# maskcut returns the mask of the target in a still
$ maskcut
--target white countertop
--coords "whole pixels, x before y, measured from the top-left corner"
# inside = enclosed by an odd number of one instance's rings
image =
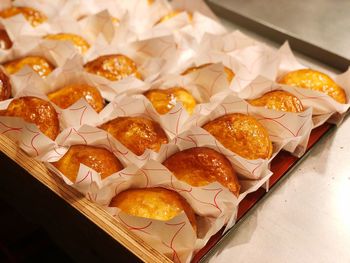
[[[272,191],[269,195],[236,230],[231,233],[207,261],[215,263],[224,262],[247,263],[254,262],[306,262],[310,263],[333,262],[350,262],[350,129],[350,118],[347,118],[338,129],[313,149],[308,158],[293,171],[290,176]],[[309,64],[326,72],[332,70],[303,57],[304,62]],[[236,29],[236,26],[227,22],[223,22],[229,29]],[[261,40],[261,38],[239,28],[244,32]]]

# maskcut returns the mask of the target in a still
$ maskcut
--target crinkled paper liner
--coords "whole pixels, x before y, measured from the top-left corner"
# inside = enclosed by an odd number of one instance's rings
[[[203,1],[172,1],[171,5],[166,1],[160,0],[151,5],[144,1],[121,1],[118,7],[110,0],[101,1],[93,0],[83,3],[62,0],[50,3],[45,1],[34,1],[32,6],[49,16],[49,21],[33,29],[21,15],[0,21],[10,32],[10,37],[16,40],[13,48],[2,55],[1,62],[31,54],[43,56],[55,65],[56,69],[44,80],[27,67],[11,76],[14,97],[35,96],[47,100],[46,94],[73,82],[78,82],[96,86],[110,103],[98,115],[83,98],[65,110],[54,106],[59,115],[61,132],[54,142],[42,134],[35,125],[26,123],[21,118],[0,117],[0,132],[16,140],[21,148],[31,156],[43,162],[66,183],[77,189],[91,200],[105,207],[121,222],[157,249],[176,262],[188,262],[196,251],[204,246],[209,238],[225,225],[227,230],[235,223],[238,204],[249,193],[255,191],[266,183],[271,175],[268,164],[281,148],[299,156],[303,154],[312,128],[319,126],[337,113],[341,116],[348,109],[348,105],[341,105],[322,93],[278,84],[274,82],[284,72],[304,67],[295,60],[288,46],[284,46],[277,52],[253,40],[239,32],[228,33],[219,23]],[[196,146],[210,147],[225,155],[239,174],[241,192],[238,198],[218,183],[202,187],[192,187],[178,180],[161,163],[173,153]],[[238,112],[255,116],[268,131],[274,144],[274,154],[270,160],[247,160],[226,149],[212,136],[200,127],[207,122],[225,114]],[[164,187],[178,192],[190,203],[197,215],[199,233],[197,237],[184,213],[166,222],[129,216],[114,208],[107,208],[112,197],[125,189],[157,186]],[[158,121],[169,137],[169,144],[163,145],[159,153],[148,150],[141,156],[137,156],[106,132],[98,128],[100,124],[120,116],[144,116]],[[71,145],[87,144],[106,148],[115,154],[124,166],[123,170],[103,180],[98,173],[81,164],[76,181],[72,182],[57,170],[51,163],[60,159]],[[131,77],[114,82],[83,71],[84,63],[101,55],[119,53],[129,56],[136,61],[144,77],[143,81]],[[150,89],[175,86],[183,86],[192,92],[198,103],[193,114],[189,116],[181,104],[177,103],[171,111],[164,115],[159,115],[142,93]],[[301,99],[306,109],[303,113],[283,113],[249,105],[244,99],[252,99],[277,88],[289,91]],[[82,28],[86,29],[86,38],[93,42],[90,50],[83,57],[70,45],[57,41],[38,41],[39,36],[62,30],[76,34]],[[59,3],[61,16],[72,15],[69,19],[80,19],[79,27],[72,27],[49,10],[55,10],[55,3]],[[184,11],[163,23],[155,23],[173,9],[187,11],[193,14],[192,22]],[[349,71],[334,78],[344,89],[349,97]],[[181,73],[190,66],[197,66],[206,63],[213,64],[185,76],[172,75]],[[228,84],[223,68],[223,64],[233,70],[236,76],[232,82]],[[0,110],[6,109],[11,100],[0,102]],[[5,8],[11,2],[2,2],[0,8]],[[119,24],[113,24],[112,17],[120,19]],[[25,2],[15,1],[19,6]]]

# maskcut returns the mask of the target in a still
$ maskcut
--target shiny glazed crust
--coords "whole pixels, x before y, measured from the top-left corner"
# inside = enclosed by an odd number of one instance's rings
[[[256,99],[248,100],[249,103],[254,106],[263,107],[274,110],[288,112],[295,112],[295,113],[304,111],[304,108],[301,102],[297,97],[292,94],[288,92],[279,90],[280,91],[272,91],[265,94],[261,97]]]
[[[208,64],[199,65],[201,66],[191,67],[189,68],[182,73],[182,75],[186,75],[196,71],[200,69],[204,68],[213,64],[214,63],[206,63]],[[224,70],[226,74],[227,78],[227,81],[230,82],[232,81],[235,75],[233,71],[229,68],[225,66],[224,65]]]
[[[138,71],[135,62],[126,56],[118,54],[114,55],[109,55],[101,56],[85,64],[84,68],[87,72],[101,76],[106,78],[112,81],[117,81],[125,78],[129,76],[133,76],[137,78],[142,79],[141,75]]]
[[[56,138],[59,132],[59,123],[57,114],[54,108],[51,103],[36,97],[23,97],[17,98],[12,100],[7,109],[1,112],[1,115],[5,116],[20,117],[24,119],[27,122],[35,124],[41,132],[53,140]]]
[[[11,48],[13,44],[6,31],[7,30],[1,29],[0,30],[0,49],[5,49],[3,50],[9,49]]]
[[[182,102],[184,107],[189,114],[192,114],[194,109],[196,105],[196,102],[191,93],[185,89],[181,87],[175,87],[167,89],[155,89],[147,91],[144,95],[149,99],[159,114],[165,114],[171,110],[175,106],[178,101]]]
[[[89,43],[83,38],[81,36],[73,34],[64,33],[61,33],[57,34],[49,35],[45,36],[45,39],[54,40],[66,41],[70,41],[76,48],[81,54],[85,54],[88,50],[90,47]]]
[[[104,100],[101,95],[97,88],[90,86],[86,84],[73,84],[64,87],[53,92],[48,94],[48,98],[54,103],[58,106],[63,109],[67,108],[73,104],[81,98],[85,98],[85,99],[92,107],[96,112],[100,112],[104,107]]]
[[[39,25],[47,20],[47,18],[44,14],[39,11],[29,7],[22,7],[16,6],[18,7],[13,6],[0,12],[0,17],[4,18],[8,18],[19,14],[23,14],[23,15],[28,22],[34,27]]]
[[[225,147],[244,158],[253,160],[256,159],[269,159],[272,154],[273,148],[267,131],[254,117],[238,113],[225,115],[207,123],[202,127],[210,133]]]
[[[30,67],[36,72],[43,78],[44,78],[50,74],[54,69],[54,67],[50,62],[45,59],[41,57],[35,56],[30,56],[26,57],[7,62],[3,65],[5,69],[8,74],[13,74],[19,71],[26,65]]]
[[[231,164],[224,155],[212,149],[205,147],[195,147],[174,154],[164,161],[163,165],[167,167],[178,179],[187,183],[193,186],[204,186],[214,182],[218,182],[229,189],[234,194],[237,196],[239,195],[240,186],[235,172]]]
[[[11,94],[11,84],[8,76],[4,73],[2,69],[0,67],[0,101],[6,100],[10,98]]]
[[[123,169],[123,166],[115,155],[106,149],[98,147],[83,145],[72,145],[69,149],[65,155],[58,161],[52,164],[66,176],[70,181],[75,182],[79,169],[81,163],[89,167],[100,174],[102,179],[103,179]]]
[[[185,212],[195,232],[197,228],[195,214],[193,210],[186,200],[179,194],[173,191],[157,187],[155,188],[130,189],[120,193],[112,199],[109,206],[112,207],[118,207],[124,212],[131,215],[145,218],[154,219],[162,221],[166,221],[170,220],[178,215],[183,211]]]
[[[327,75],[318,71],[309,69],[302,69],[300,70],[292,71],[288,73],[282,77],[278,80],[279,83],[313,90],[322,92],[326,94],[334,99],[340,103],[345,104],[347,101],[346,93],[340,86],[336,84],[334,80]]]
[[[160,150],[161,145],[168,143],[168,139],[164,131],[158,123],[150,119],[142,117],[119,117],[101,125],[100,128],[107,131],[121,143],[135,154],[138,155],[142,155],[146,149],[150,149],[156,152]]]

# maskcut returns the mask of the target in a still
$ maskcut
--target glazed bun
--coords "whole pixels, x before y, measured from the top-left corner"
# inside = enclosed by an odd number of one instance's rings
[[[10,98],[11,94],[11,84],[8,76],[4,73],[2,69],[0,67],[0,101],[6,100]]]
[[[101,180],[123,169],[123,166],[117,157],[111,152],[104,148],[97,147],[93,146],[83,145],[72,145],[63,157],[58,161],[52,164],[63,174],[72,182],[75,182],[79,171],[80,164],[83,164],[97,172],[101,175]]]
[[[13,99],[6,110],[2,111],[0,115],[4,116],[19,117],[24,119],[27,122],[35,124],[42,133],[53,140],[56,138],[59,132],[59,125],[58,116],[54,108],[51,103],[40,98],[27,96]]]
[[[216,138],[223,146],[244,158],[253,160],[256,159],[268,159],[272,156],[273,148],[267,131],[254,117],[238,113],[225,115],[207,123],[202,127]]]
[[[44,38],[49,40],[68,41],[72,43],[79,52],[81,54],[85,54],[88,50],[90,47],[89,43],[83,38],[81,36],[74,34],[64,33],[60,33],[58,34],[53,34],[45,36]]]
[[[13,44],[7,33],[7,31],[3,29],[0,29],[0,50],[2,49],[4,50],[9,49],[11,48]]]
[[[138,155],[142,155],[146,149],[150,149],[156,152],[160,150],[161,145],[168,143],[168,139],[164,131],[158,123],[150,119],[142,117],[119,117],[100,126],[100,128],[108,132],[121,143],[135,154]]]
[[[5,69],[8,74],[14,74],[22,69],[26,65],[30,67],[36,72],[43,78],[47,77],[54,69],[54,67],[50,62],[45,59],[41,57],[35,56],[28,56],[26,57],[7,62],[3,65]]]
[[[196,220],[194,211],[185,199],[180,195],[173,191],[158,187],[156,188],[130,189],[120,193],[112,199],[109,206],[112,207],[117,207],[125,213],[135,216],[163,221],[168,221],[180,214],[183,210],[185,212],[196,233],[197,227]]]
[[[87,72],[101,76],[108,79],[112,81],[118,81],[123,79],[129,76],[133,76],[137,78],[142,79],[141,75],[138,71],[136,63],[131,59],[126,56],[119,54],[114,55],[107,55],[101,56],[85,64],[84,68]]]
[[[55,104],[61,108],[65,109],[72,105],[77,101],[82,98],[84,98],[96,112],[100,112],[104,107],[104,100],[100,93],[98,89],[92,86],[85,84],[73,84],[64,87],[53,92],[48,94],[48,98]]]
[[[194,147],[174,154],[164,161],[163,165],[167,167],[178,179],[196,187],[200,186],[204,186],[214,182],[218,182],[222,185],[228,188],[231,192],[237,196],[239,195],[240,186],[235,172],[231,164],[225,156],[215,150],[205,147]]]
[[[207,67],[213,64],[214,63],[206,63],[208,64],[199,65],[201,66],[191,67],[189,68],[183,72],[182,71],[182,75],[186,75],[196,71],[203,68]],[[224,65],[224,70],[226,74],[227,80],[229,82],[231,82],[233,79],[235,75],[233,71],[229,68],[225,66]]]
[[[292,86],[319,91],[324,93],[331,97],[338,102],[344,104],[347,102],[346,94],[343,88],[336,84],[334,80],[327,75],[318,71],[310,69],[303,69],[299,70],[292,71],[286,74],[278,80],[279,83],[287,85]]]
[[[20,14],[22,14],[29,23],[34,27],[35,27],[44,22],[48,19],[47,18],[44,14],[37,10],[29,7],[13,6],[11,7],[0,11],[0,17],[5,18],[5,19]]]
[[[181,87],[175,87],[167,89],[155,89],[147,91],[144,95],[149,99],[153,106],[159,114],[166,114],[176,105],[177,101],[181,102],[188,113],[192,114],[196,105],[196,101],[190,92],[185,89]]]
[[[272,91],[265,94],[262,97],[250,100],[248,100],[249,103],[254,106],[263,107],[274,110],[288,112],[293,112],[295,113],[304,111],[304,108],[301,102],[297,97],[290,93],[285,91],[279,90],[277,91]]]

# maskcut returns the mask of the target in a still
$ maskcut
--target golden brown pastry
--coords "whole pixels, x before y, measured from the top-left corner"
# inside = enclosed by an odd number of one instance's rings
[[[174,154],[164,161],[163,165],[167,167],[178,179],[196,187],[200,186],[204,186],[214,182],[218,182],[229,189],[234,194],[237,196],[239,195],[240,186],[235,172],[231,164],[225,156],[215,150],[205,147],[195,147]]]
[[[57,34],[53,34],[45,36],[44,38],[50,40],[66,41],[70,41],[81,54],[85,54],[88,50],[90,48],[90,44],[82,37],[78,35],[74,34],[66,33],[61,33]]]
[[[58,106],[63,109],[67,108],[73,104],[81,98],[84,98],[96,112],[100,112],[104,107],[105,103],[103,98],[97,88],[90,86],[86,84],[73,84],[64,87],[53,92],[48,94],[48,98],[54,103]]]
[[[7,62],[3,65],[5,69],[8,74],[13,74],[19,71],[26,65],[30,67],[36,72],[43,78],[44,78],[50,74],[54,69],[54,67],[50,62],[43,58],[38,56],[28,56],[26,57]]]
[[[194,109],[196,105],[196,101],[190,92],[185,89],[181,87],[175,87],[167,89],[155,89],[147,91],[144,95],[150,100],[152,104],[159,114],[165,114],[168,112],[176,105],[177,101],[180,101],[189,114],[192,114]]]
[[[169,20],[172,18],[173,18],[183,12],[182,10],[175,10],[168,13],[168,14],[159,19],[160,20],[155,23],[158,24],[159,24]],[[193,19],[193,17],[192,13],[186,12],[190,21],[191,23]]]
[[[7,30],[1,29],[0,30],[0,49],[5,49],[3,50],[9,49],[11,48],[13,44],[6,31]]]
[[[200,69],[204,68],[213,64],[214,63],[208,63],[195,67],[191,67],[184,71],[181,75],[186,75],[196,71]],[[224,71],[225,71],[228,82],[231,82],[233,79],[235,75],[233,71],[229,68],[225,66],[224,67]]]
[[[10,98],[11,94],[11,85],[10,81],[8,77],[3,71],[0,67],[0,101],[6,100]]]
[[[265,94],[261,97],[255,99],[249,100],[248,101],[251,105],[255,106],[262,107],[279,111],[291,112],[295,112],[295,113],[304,111],[304,108],[301,102],[297,97],[290,93],[285,91],[279,90],[277,91],[272,91]]]
[[[344,104],[347,102],[346,94],[343,88],[336,84],[334,80],[327,75],[318,71],[310,69],[302,69],[298,70],[292,71],[286,74],[278,80],[279,83],[313,90],[323,92],[337,101]]]
[[[129,76],[133,76],[137,78],[142,79],[142,77],[137,68],[135,62],[126,56],[119,54],[114,55],[107,55],[101,56],[85,64],[84,68],[87,72],[101,76],[106,78],[112,81],[118,81],[125,78]]]
[[[130,150],[137,155],[142,155],[146,149],[150,149],[157,152],[159,151],[162,144],[168,143],[168,139],[164,131],[158,123],[150,119],[142,117],[118,117],[100,126],[100,128],[107,131],[121,143]]]
[[[117,157],[111,152],[104,148],[92,146],[84,145],[72,145],[63,157],[59,161],[52,163],[56,168],[68,178],[71,182],[75,182],[79,171],[80,164],[83,164],[97,172],[101,175],[101,179],[104,179],[109,176],[123,169],[123,166]]]
[[[153,188],[130,189],[120,193],[112,199],[109,206],[112,207],[118,207],[125,213],[135,216],[163,221],[168,221],[180,214],[183,210],[185,212],[196,233],[197,227],[195,214],[192,208],[184,198],[176,192],[158,187]]]
[[[48,19],[47,18],[43,13],[30,7],[11,6],[13,7],[8,8],[4,10],[0,11],[0,17],[5,18],[5,19],[19,14],[22,14],[29,23],[34,27],[35,27],[44,22]]]
[[[247,159],[268,159],[272,156],[273,148],[267,130],[253,117],[248,115],[236,113],[225,115],[207,123],[202,127],[211,134],[225,147],[235,153]]]
[[[19,117],[24,119],[27,122],[35,124],[41,132],[53,140],[56,138],[59,132],[59,125],[58,116],[54,108],[50,102],[41,99],[36,97],[27,96],[13,99],[6,110],[2,111],[0,114],[3,116]]]

